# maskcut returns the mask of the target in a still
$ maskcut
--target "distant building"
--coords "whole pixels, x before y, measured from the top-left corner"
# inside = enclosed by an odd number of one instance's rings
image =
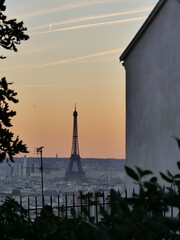
[[[180,0],[160,0],[152,11],[147,19],[133,39],[120,57],[120,61],[123,62],[126,72],[126,92],[127,146],[127,165],[132,167],[139,166],[144,169],[151,169],[156,172],[169,170],[175,172],[177,168],[175,162],[179,160],[180,152],[173,136],[180,137]]]

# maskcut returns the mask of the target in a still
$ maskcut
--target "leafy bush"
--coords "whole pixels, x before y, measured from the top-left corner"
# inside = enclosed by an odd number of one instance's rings
[[[0,238],[1,240],[20,239],[31,239],[30,236],[32,224],[30,220],[28,220],[27,215],[27,211],[18,204],[15,200],[11,199],[6,199],[6,200],[2,206],[0,206]]]

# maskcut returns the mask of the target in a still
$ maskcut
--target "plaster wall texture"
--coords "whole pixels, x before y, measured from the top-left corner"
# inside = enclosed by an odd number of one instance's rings
[[[130,53],[125,60],[124,64],[126,71],[126,147],[126,164],[131,167],[138,166],[144,169],[150,169],[154,171],[157,176],[159,171],[165,172],[167,169],[175,173],[177,169],[176,161],[180,161],[180,151],[176,142],[173,136],[180,137],[180,2],[177,0],[168,0]]]

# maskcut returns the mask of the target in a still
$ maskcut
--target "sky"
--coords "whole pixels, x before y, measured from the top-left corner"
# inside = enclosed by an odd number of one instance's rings
[[[81,158],[125,158],[125,71],[118,58],[132,39],[158,0],[56,0],[6,0],[6,14],[8,18],[15,18],[19,21],[23,21],[28,30],[29,40],[21,43],[18,47],[18,53],[1,49],[0,55],[4,55],[8,58],[1,61],[0,69],[1,77],[6,77],[8,82],[13,82],[13,89],[18,92],[19,103],[11,106],[18,112],[13,121],[13,131],[27,144],[29,152],[27,156],[36,157],[36,147],[44,146],[43,153],[44,157],[69,157],[71,153],[73,124],[73,114],[75,103],[78,113],[78,127],[80,154]]]

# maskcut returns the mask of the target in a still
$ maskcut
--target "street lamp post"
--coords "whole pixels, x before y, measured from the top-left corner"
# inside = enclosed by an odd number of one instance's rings
[[[41,174],[41,183],[42,197],[42,205],[44,208],[44,187],[43,172],[43,161],[42,154],[42,150],[44,147],[43,146],[38,148],[37,149],[37,153],[40,153],[41,164],[40,168]]]

